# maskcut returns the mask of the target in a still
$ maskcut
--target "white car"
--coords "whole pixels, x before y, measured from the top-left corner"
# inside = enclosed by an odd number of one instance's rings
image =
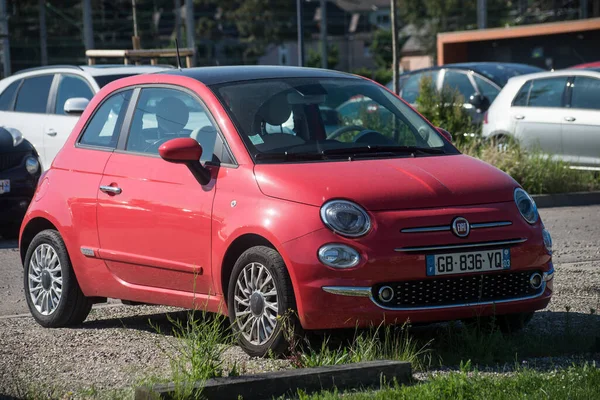
[[[49,168],[54,158],[65,142],[90,99],[105,85],[117,79],[138,74],[157,72],[165,69],[165,67],[153,66],[99,65],[97,66],[52,66],[36,68],[22,71],[0,81],[0,125],[18,130],[36,149],[43,169]]]
[[[571,69],[558,71],[530,74],[511,78],[490,107],[483,123],[483,136],[487,138],[514,137],[528,149],[535,149],[571,164],[573,168],[581,169],[600,170],[600,69],[585,69],[579,70]]]

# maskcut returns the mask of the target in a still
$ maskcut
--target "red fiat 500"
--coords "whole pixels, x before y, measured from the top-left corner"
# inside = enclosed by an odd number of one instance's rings
[[[551,240],[529,195],[513,179],[488,164],[462,154],[451,144],[449,133],[434,127],[386,88],[359,77],[327,70],[272,67],[215,67],[172,71],[123,79],[106,86],[95,96],[48,172],[43,175],[22,226],[20,241],[26,299],[37,322],[50,328],[78,324],[85,320],[92,303],[112,298],[227,313],[244,349],[253,356],[283,349],[280,316],[294,309],[303,330],[317,330],[393,323],[438,321],[495,315],[502,328],[517,329],[551,300],[552,288]]]

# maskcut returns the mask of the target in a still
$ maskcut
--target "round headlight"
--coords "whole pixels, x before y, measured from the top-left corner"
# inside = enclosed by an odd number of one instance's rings
[[[320,212],[321,218],[325,225],[335,232],[348,237],[357,237],[365,235],[370,230],[371,224],[370,219],[366,211],[356,204],[352,202],[343,200],[332,200],[323,205]]]
[[[28,156],[25,161],[25,166],[28,172],[32,175],[36,174],[39,170],[40,165],[38,161],[35,157],[31,156]]]
[[[516,188],[514,192],[514,200],[519,211],[523,218],[530,224],[535,224],[538,219],[538,214],[537,207],[534,201],[527,193],[527,192],[520,188]]]
[[[325,265],[336,268],[350,268],[356,266],[360,260],[360,255],[356,250],[346,245],[340,244],[329,244],[321,247],[318,252],[318,258]]]

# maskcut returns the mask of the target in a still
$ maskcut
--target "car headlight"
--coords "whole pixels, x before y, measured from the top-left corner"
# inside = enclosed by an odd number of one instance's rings
[[[350,268],[356,266],[360,260],[360,255],[356,250],[346,245],[340,244],[328,244],[321,247],[318,252],[318,258],[325,265],[336,268]]]
[[[525,220],[530,224],[535,224],[539,217],[536,204],[526,191],[520,188],[516,188],[514,192],[514,200],[517,207],[520,213]]]
[[[36,174],[39,171],[40,165],[38,161],[35,157],[31,156],[28,156],[25,161],[25,166],[28,172],[32,175]]]
[[[371,224],[369,216],[363,208],[352,202],[343,200],[332,200],[323,205],[320,212],[321,218],[325,225],[335,232],[348,237],[357,237],[365,235],[371,229]]]
[[[13,138],[13,147],[17,147],[19,145],[23,142],[23,136],[19,130],[13,128],[5,127],[4,127],[11,135]]]
[[[544,228],[542,232],[543,240],[545,247],[549,254],[552,255],[552,247],[553,249],[552,239],[550,234],[548,230]]]

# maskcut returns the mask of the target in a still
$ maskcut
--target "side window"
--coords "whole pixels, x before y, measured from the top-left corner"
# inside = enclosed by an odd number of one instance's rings
[[[593,78],[580,76],[576,76],[572,87],[571,108],[588,109],[600,110],[600,80]]]
[[[116,148],[119,136],[119,132],[124,118],[128,103],[133,90],[126,90],[115,94],[107,99],[97,108],[81,137],[79,143],[85,145],[108,148],[112,149]]]
[[[433,86],[436,86],[437,79],[439,71],[437,70],[420,73],[416,73],[412,75],[405,79],[405,80],[401,78],[401,97],[410,104],[414,104],[419,95],[420,82],[423,77],[427,77],[431,78]]]
[[[476,74],[473,75],[473,76],[480,93],[484,96],[491,102],[496,98],[500,91],[493,85],[487,81]]]
[[[139,153],[158,154],[158,149],[160,145],[173,138],[191,137],[199,142],[203,149],[201,161],[212,161],[218,133],[202,104],[188,93],[176,89],[160,88],[143,88],[141,92],[134,113],[126,146],[126,150]]]
[[[4,90],[0,96],[0,111],[12,110],[13,102],[17,89],[22,81],[18,80],[11,84]]]
[[[532,80],[527,106],[532,107],[562,107],[562,98],[564,90],[565,89],[568,77],[557,77],[544,79]]]
[[[71,98],[85,98],[89,100],[94,96],[92,90],[86,81],[82,78],[75,75],[61,75],[60,81],[58,87],[55,110],[55,114],[65,115],[64,106],[67,100]]]
[[[444,85],[456,90],[462,95],[465,101],[466,101],[476,92],[468,76],[464,73],[451,70],[447,70],[444,77]]]
[[[513,100],[512,105],[515,106],[527,106],[529,95],[531,88],[532,85],[532,81],[527,81],[521,88]]]
[[[44,75],[39,77],[26,78],[20,88],[17,97],[15,107],[15,111],[33,113],[46,113],[47,102],[50,89],[54,75]]]

